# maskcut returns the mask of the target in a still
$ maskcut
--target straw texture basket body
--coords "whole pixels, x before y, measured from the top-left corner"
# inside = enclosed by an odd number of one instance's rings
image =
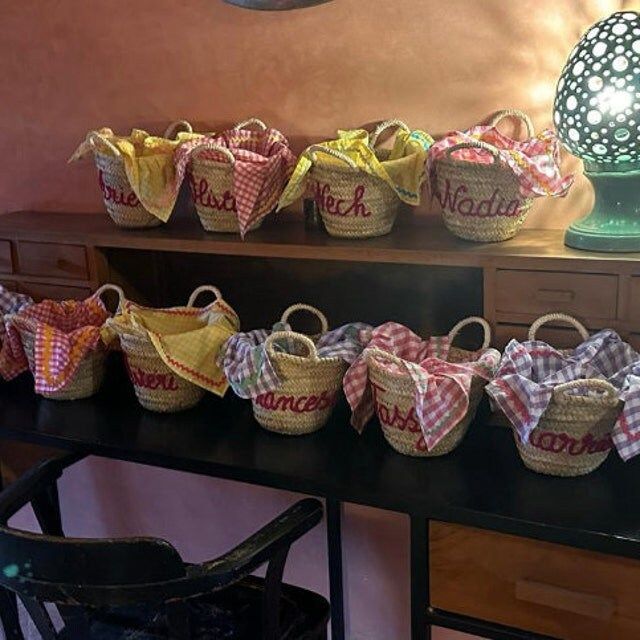
[[[609,382],[599,379],[573,380],[555,387],[551,401],[529,438],[529,442],[523,443],[514,428],[514,436],[518,451],[525,465],[530,469],[542,474],[567,477],[585,475],[597,469],[608,456],[612,447],[611,434],[622,407],[616,390]],[[538,329],[548,322],[563,322],[574,325],[584,341],[588,336],[588,330],[573,317],[563,314],[547,314],[534,322],[529,331],[529,340],[535,340]],[[584,390],[591,393],[584,396]],[[578,395],[571,391],[583,392]]]
[[[376,349],[368,357],[368,372],[373,394],[376,413],[385,438],[392,448],[402,454],[417,457],[434,457],[444,455],[454,450],[463,439],[475,415],[487,381],[478,375],[473,377],[469,394],[469,405],[466,413],[431,451],[427,449],[416,413],[415,400],[415,385],[407,371],[393,372],[381,364],[380,359],[403,366],[400,358]],[[485,331],[485,338],[482,348],[488,348],[490,341],[490,327],[483,318],[467,318],[453,328],[449,335],[452,340],[463,327],[473,323],[480,323]],[[474,356],[474,352],[451,346],[448,356],[450,362],[465,362]]]
[[[393,189],[381,179],[360,170],[349,157],[331,148],[313,145],[310,149],[312,154],[326,153],[340,160],[345,164],[320,164],[314,163],[309,173],[315,203],[328,233],[332,236],[350,238],[366,238],[385,235],[391,231],[399,211],[400,201]]]
[[[99,174],[99,181],[103,196],[105,206],[109,215],[117,226],[127,228],[148,228],[158,226],[163,223],[160,219],[148,212],[140,202],[133,191],[125,171],[124,162],[121,156],[108,155],[95,151],[95,161]]]
[[[478,242],[494,242],[507,240],[515,235],[524,222],[534,199],[521,195],[518,178],[511,168],[500,160],[498,148],[481,141],[459,143],[447,149],[442,157],[435,160],[431,180],[432,193],[439,200],[445,225],[455,235],[463,239]],[[455,158],[452,154],[457,150],[469,148],[481,149],[491,154],[493,162],[485,164]],[[530,138],[534,134],[530,119],[523,113],[511,110],[498,113],[490,124],[495,125],[504,117],[514,115],[524,120]]]

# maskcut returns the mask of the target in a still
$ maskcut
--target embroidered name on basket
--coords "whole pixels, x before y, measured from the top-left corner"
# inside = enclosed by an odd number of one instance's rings
[[[98,175],[99,187],[102,192],[104,201],[120,205],[131,207],[136,207],[141,203],[134,192],[124,193],[126,192],[117,189],[105,183],[103,170],[99,170]]]
[[[127,361],[127,369],[132,383],[136,386],[152,390],[161,389],[167,391],[178,391],[178,385],[175,377],[171,374],[146,372],[138,367],[132,367]]]
[[[267,410],[280,411],[291,411],[295,413],[306,413],[316,411],[320,411],[332,407],[336,399],[336,392],[329,392],[323,391],[320,395],[298,396],[276,394],[271,392],[258,395],[255,399],[256,404]]]
[[[607,451],[612,448],[613,444],[610,434],[598,440],[591,434],[587,434],[579,440],[564,433],[560,433],[540,431],[536,429],[531,433],[529,442],[532,446],[547,452],[558,453],[566,453],[572,456],[576,456],[586,454],[592,454]]]
[[[190,174],[189,182],[193,198],[196,204],[219,211],[236,212],[236,202],[235,198],[229,190],[225,191],[222,195],[217,197],[210,189],[208,181],[204,178],[197,180]]]
[[[328,214],[345,217],[348,216],[368,218],[372,215],[371,211],[367,209],[363,201],[366,189],[364,185],[358,185],[351,200],[336,198],[330,194],[331,188],[329,184],[324,184],[316,181],[314,199],[318,208]]]
[[[433,190],[432,199],[437,199],[442,209],[465,216],[486,218],[491,217],[514,217],[519,215],[522,203],[520,200],[515,199],[507,201],[499,195],[499,189],[495,189],[491,197],[477,201],[473,197],[466,196],[468,189],[465,185],[460,185],[452,192],[450,181],[446,178],[444,193],[439,190]]]

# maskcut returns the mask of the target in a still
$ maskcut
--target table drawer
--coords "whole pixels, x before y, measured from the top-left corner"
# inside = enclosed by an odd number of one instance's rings
[[[430,577],[431,603],[434,608],[474,617],[565,640],[630,640],[640,638],[640,609],[637,599],[640,587],[640,562],[533,540],[460,526],[435,522],[430,527]]]
[[[586,318],[616,319],[618,291],[618,278],[614,275],[511,270],[498,270],[496,274],[496,286],[495,293],[497,313],[530,314],[540,315],[555,311],[562,311]]]
[[[45,284],[47,283],[21,282],[19,288],[21,292],[26,294],[33,298],[36,302],[45,299],[61,300],[68,299],[82,300],[90,296],[92,292],[90,288]]]
[[[73,279],[88,279],[88,271],[86,251],[85,247],[80,245],[67,245],[50,243],[18,242],[18,268],[20,274]]]
[[[538,330],[537,335],[537,339],[542,340],[557,348],[575,348],[582,340],[579,334],[575,329],[555,327],[545,325]],[[519,341],[523,341],[528,339],[529,326],[523,325],[498,324],[495,331],[493,345],[501,351],[513,337]]]
[[[8,274],[13,273],[13,265],[11,249],[11,245],[10,241],[4,240],[0,240],[0,273]]]
[[[629,320],[631,323],[631,330],[640,333],[640,276],[630,278],[631,279],[629,305]]]

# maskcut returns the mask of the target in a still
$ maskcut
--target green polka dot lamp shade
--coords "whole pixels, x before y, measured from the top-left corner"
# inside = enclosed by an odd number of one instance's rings
[[[615,13],[590,27],[571,53],[558,82],[554,106],[554,122],[560,139],[569,150],[584,161],[585,173],[594,186],[595,202],[592,213],[571,225],[565,236],[565,244],[576,248],[603,251],[640,251],[640,13],[625,11]]]

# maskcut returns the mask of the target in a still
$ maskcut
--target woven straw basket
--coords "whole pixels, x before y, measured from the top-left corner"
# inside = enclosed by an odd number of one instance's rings
[[[218,203],[219,208],[208,206],[198,201],[193,202],[201,223],[205,231],[228,233],[239,233],[240,229],[237,217],[236,203],[234,198],[233,171],[235,160],[233,153],[225,147],[209,142],[197,146],[193,149],[190,167],[192,183],[198,185],[203,184],[207,185],[207,194]],[[237,124],[233,129],[240,129],[254,124],[263,130],[267,130],[267,124],[256,118],[252,118]],[[209,150],[217,152],[225,157],[225,161],[219,161],[206,158],[195,152]],[[266,213],[265,208],[269,204],[258,202],[256,206],[260,215]],[[262,219],[248,229],[250,231],[260,227]]]
[[[62,388],[54,392],[45,392],[40,395],[46,398],[56,400],[76,400],[90,397],[98,391],[104,378],[107,350],[101,342],[98,348],[87,353],[80,363],[75,373]],[[29,320],[21,319],[19,329],[23,347],[30,369],[34,374],[36,369],[34,356],[35,340],[35,323]],[[120,307],[124,299],[124,294],[121,288],[115,285],[107,284],[99,288],[94,295],[101,296],[105,291],[112,290],[117,293]]]
[[[118,148],[98,132],[89,133],[88,139],[94,151],[95,161],[98,170],[100,187],[103,193],[104,203],[108,213],[117,226],[125,228],[148,228],[161,225],[162,221],[148,211],[140,202],[133,190],[127,177],[123,158]],[[177,121],[169,125],[163,137],[168,138],[174,135],[180,127],[192,133],[192,126],[186,121]],[[110,153],[104,153],[105,147],[109,149]]]
[[[534,199],[523,197],[520,191],[518,178],[509,166],[502,162],[497,148],[482,141],[475,141],[457,144],[447,149],[444,156],[435,161],[435,174],[432,178],[432,191],[439,198],[445,225],[451,232],[462,239],[479,242],[490,242],[503,241],[513,237],[524,222]],[[492,164],[483,164],[457,159],[451,155],[454,151],[467,148],[478,148],[489,152],[493,158]],[[497,113],[489,124],[493,126],[505,117],[512,116],[522,119],[527,129],[528,139],[534,135],[532,123],[527,115],[517,110],[506,110]]]
[[[351,238],[369,238],[388,234],[392,229],[399,211],[401,201],[393,189],[380,178],[362,171],[350,157],[340,151],[321,145],[312,145],[309,149],[314,163],[309,174],[313,186],[315,203],[328,233],[333,236]],[[407,125],[397,120],[390,120],[379,125],[370,137],[370,146],[374,148],[379,136],[385,129],[394,126],[409,130]],[[318,153],[323,153],[340,160],[343,164],[318,164],[314,161]],[[384,161],[389,152],[384,149],[377,149],[376,154],[380,161]],[[340,214],[338,210],[349,213]]]
[[[573,380],[556,386],[551,401],[535,429],[531,432],[528,443],[523,443],[514,429],[514,437],[521,458],[528,468],[539,473],[555,476],[578,476],[587,474],[598,468],[608,456],[612,446],[610,436],[622,406],[615,388],[605,380],[597,379]],[[571,324],[578,330],[583,340],[589,336],[586,328],[573,317],[562,314],[548,314],[535,321],[529,331],[529,340],[535,340],[537,331],[544,323],[562,321]],[[582,392],[576,396],[575,391]]]
[[[145,330],[135,332],[120,334],[120,343],[125,356],[128,373],[139,402],[145,408],[152,411],[164,413],[178,412],[195,406],[205,395],[205,390],[178,375],[164,363]],[[194,307],[197,297],[203,292],[212,291],[218,300],[222,298],[220,291],[215,287],[208,285],[203,285],[194,290],[187,303],[187,307]]]
[[[254,416],[261,426],[270,431],[288,435],[302,435],[314,432],[324,426],[336,404],[342,383],[342,379],[347,367],[346,363],[339,357],[319,357],[313,340],[305,335],[291,331],[278,331],[272,333],[265,342],[264,346],[266,354],[282,382],[280,386],[271,393],[261,395],[252,401]],[[323,335],[328,329],[327,319],[319,310],[307,305],[297,304],[289,308],[283,315],[281,322],[285,322],[291,313],[298,310],[307,310],[318,316],[321,321]],[[278,342],[288,342],[290,347],[299,346],[306,355],[296,355],[276,349]]]
[[[399,357],[378,349],[370,349],[368,357],[369,379],[372,385],[376,412],[384,435],[388,443],[401,454],[418,457],[433,457],[447,454],[457,447],[463,439],[474,416],[481,399],[486,380],[478,376],[474,376],[471,384],[468,409],[465,415],[444,437],[436,446],[429,450],[425,446],[422,432],[416,415],[415,404],[415,386],[408,372],[399,373],[391,372],[382,365],[380,361],[396,364],[404,370],[404,361]],[[469,324],[480,324],[484,331],[484,339],[481,349],[487,349],[491,340],[491,331],[486,319],[471,316],[455,325],[448,335],[451,343],[461,330]],[[449,362],[465,362],[476,353],[451,346],[448,357]],[[385,416],[400,416],[400,423],[391,425]]]

